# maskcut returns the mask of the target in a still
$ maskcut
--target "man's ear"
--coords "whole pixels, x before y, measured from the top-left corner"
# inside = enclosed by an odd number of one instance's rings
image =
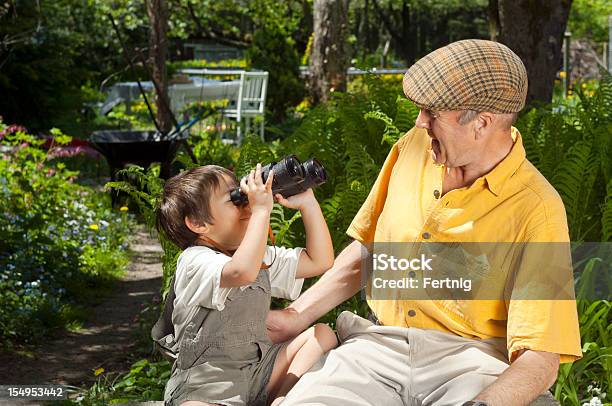
[[[487,132],[493,128],[492,124],[494,120],[493,114],[488,112],[480,112],[474,121],[474,128],[475,134],[477,139],[481,137],[487,133]]]
[[[207,234],[209,231],[209,226],[206,224],[199,224],[195,222],[188,217],[186,216],[184,219],[185,224],[189,230],[199,235],[202,234]]]

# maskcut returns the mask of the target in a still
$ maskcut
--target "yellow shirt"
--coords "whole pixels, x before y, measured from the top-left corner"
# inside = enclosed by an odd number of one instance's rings
[[[509,154],[489,173],[477,179],[471,186],[453,190],[441,196],[444,167],[435,164],[430,153],[431,140],[424,129],[413,128],[393,146],[368,197],[347,230],[347,234],[362,243],[379,242],[570,242],[564,206],[558,193],[527,159],[519,131],[512,127],[514,144]],[[570,362],[582,357],[576,304],[574,300],[373,300],[368,297],[368,303],[382,324],[389,325],[439,330],[470,338],[486,339],[496,337],[506,338],[510,361],[514,360],[519,350],[530,349],[560,354],[561,362]]]

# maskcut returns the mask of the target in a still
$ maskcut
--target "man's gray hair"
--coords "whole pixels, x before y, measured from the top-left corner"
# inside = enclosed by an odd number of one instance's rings
[[[473,110],[464,110],[460,112],[457,120],[460,125],[464,125],[469,123],[475,119],[481,112]],[[495,115],[502,117],[503,121],[503,125],[509,127],[513,125],[517,119],[518,113],[500,113]]]

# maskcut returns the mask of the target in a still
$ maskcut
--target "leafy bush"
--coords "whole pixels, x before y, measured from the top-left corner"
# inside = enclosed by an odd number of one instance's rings
[[[243,59],[228,59],[217,61],[208,61],[204,59],[194,59],[192,60],[171,61],[167,62],[168,71],[169,75],[173,74],[182,69],[193,69],[204,68],[221,69],[230,67],[231,68],[246,68],[246,61]]]
[[[110,404],[118,404],[127,403],[131,401],[151,401],[163,399],[163,395],[166,382],[170,376],[171,372],[171,365],[166,361],[152,362],[146,359],[142,359],[133,364],[129,372],[121,375],[117,374],[101,372],[99,379],[88,391],[78,396],[72,404],[94,406],[104,406]]]
[[[17,342],[29,342],[46,334],[51,328],[64,326],[74,318],[74,305],[91,300],[100,289],[100,283],[118,276],[127,263],[127,237],[132,222],[127,214],[110,208],[109,199],[93,189],[76,183],[78,172],[69,170],[61,159],[52,159],[53,146],[50,153],[41,148],[44,141],[27,134],[23,128],[0,124],[0,199],[3,203],[0,212],[0,336],[5,345]],[[71,139],[54,129],[52,145],[67,144]]]
[[[286,112],[289,107],[296,106],[301,101],[305,94],[304,85],[299,73],[299,65],[300,59],[295,47],[293,39],[282,30],[266,27],[255,32],[251,48],[247,52],[248,66],[269,72],[269,83],[274,85],[268,85],[266,106],[270,111],[273,120],[277,122],[285,118]]]

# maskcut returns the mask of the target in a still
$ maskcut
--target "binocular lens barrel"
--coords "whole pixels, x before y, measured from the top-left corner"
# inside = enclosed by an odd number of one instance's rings
[[[267,165],[262,168],[262,178],[264,183],[266,182],[270,171],[272,168],[274,171],[274,177],[273,186],[280,184],[285,184],[293,182],[298,182],[304,178],[304,170],[298,158],[294,155],[283,158],[280,162],[273,162]]]
[[[315,187],[326,182],[327,175],[323,166],[316,158],[312,158],[302,164],[298,158],[294,155],[290,155],[277,162],[273,162],[267,165],[262,168],[262,180],[266,183],[270,170],[274,170],[274,178],[272,186],[273,194],[280,193],[286,198],[304,191],[310,188]],[[248,203],[248,197],[239,187],[230,192],[230,198],[235,205],[243,205]]]
[[[306,174],[305,181],[313,181],[313,186],[317,186],[326,182],[327,176],[324,168],[322,164],[316,158],[312,158],[303,163],[304,170]]]

